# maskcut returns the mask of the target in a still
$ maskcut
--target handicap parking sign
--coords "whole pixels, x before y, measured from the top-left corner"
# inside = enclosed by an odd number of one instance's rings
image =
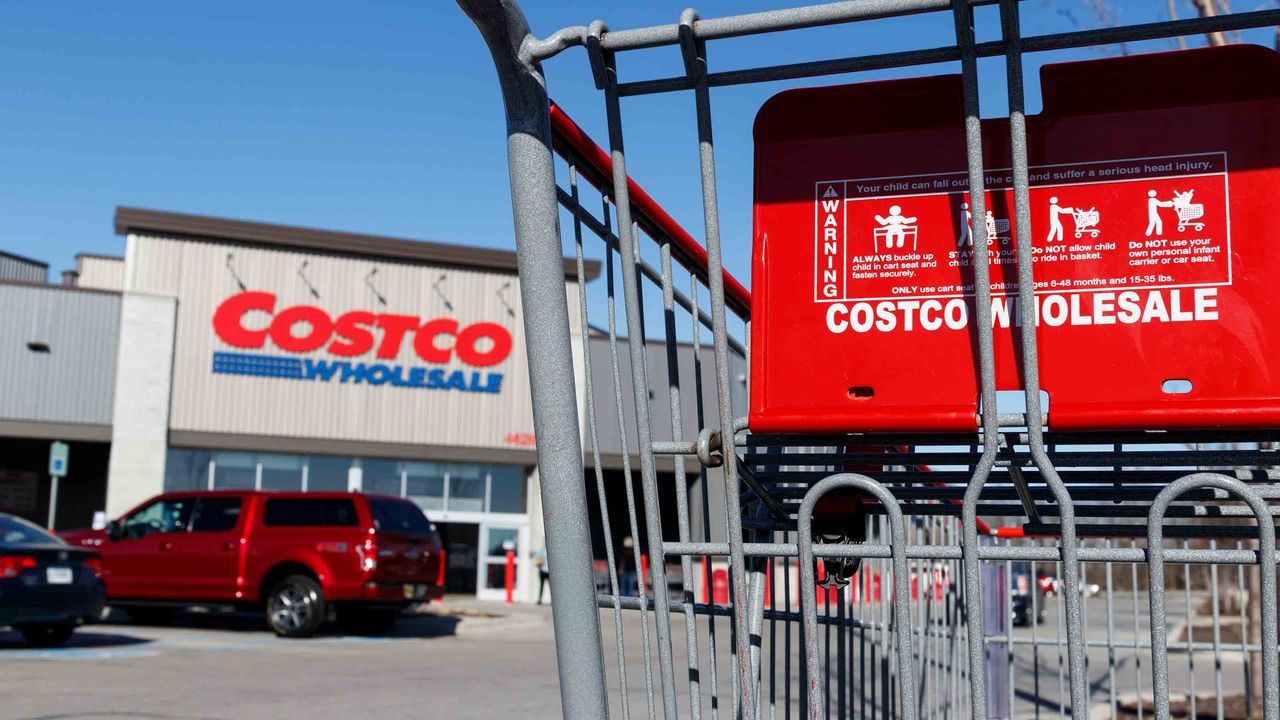
[[[69,447],[66,443],[54,441],[50,446],[49,473],[52,476],[66,476],[69,462]]]

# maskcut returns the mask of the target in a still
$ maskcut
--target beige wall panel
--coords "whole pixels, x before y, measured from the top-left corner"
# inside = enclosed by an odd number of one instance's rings
[[[88,255],[77,256],[77,274],[76,285],[85,288],[115,291],[122,291],[124,282],[124,258],[112,258]]]
[[[509,434],[533,432],[522,316],[517,278],[513,274],[312,253],[285,249],[130,235],[127,283],[131,291],[173,295],[178,298],[171,425],[173,430],[277,436],[507,448]],[[452,316],[463,326],[480,321],[499,323],[512,334],[513,348],[508,358],[490,368],[472,368],[454,359],[444,367],[425,363],[414,353],[411,336],[405,338],[395,359],[377,359],[373,351],[355,358],[334,357],[323,350],[299,355],[274,348],[269,339],[261,350],[230,347],[215,335],[212,322],[214,311],[223,300],[241,291],[241,282],[248,289],[276,293],[276,311],[295,305],[317,305],[334,318],[351,310],[411,315],[424,319]],[[347,383],[212,373],[212,355],[217,351],[397,365],[429,368],[502,373],[500,394]],[[244,318],[246,327],[264,327],[267,321],[263,313],[251,313]],[[438,280],[443,299],[432,287]],[[375,330],[375,348],[382,331]]]

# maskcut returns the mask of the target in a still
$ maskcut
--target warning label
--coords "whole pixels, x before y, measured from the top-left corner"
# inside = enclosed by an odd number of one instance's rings
[[[1052,323],[1060,305],[1064,323],[1079,324],[1191,320],[1216,318],[1214,286],[1229,285],[1232,277],[1227,154],[1222,152],[1040,166],[1030,168],[1030,228],[1037,294],[1043,296],[1040,321]],[[966,172],[816,182],[814,302],[830,304],[827,326],[837,332],[862,319],[884,331],[892,318],[893,328],[909,330],[923,323],[963,327],[965,303],[944,300],[972,295],[975,244],[987,245],[996,322],[1011,323],[1009,295],[1018,292],[1015,212],[1009,170],[987,171],[984,216],[973,216]],[[1052,297],[1086,293],[1091,297]]]

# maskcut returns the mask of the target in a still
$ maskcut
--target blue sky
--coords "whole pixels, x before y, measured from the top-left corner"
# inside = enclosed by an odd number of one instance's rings
[[[0,249],[50,262],[52,277],[73,265],[76,252],[122,254],[124,240],[113,234],[111,218],[117,204],[502,248],[513,248],[501,104],[494,72],[477,32],[451,1],[428,2],[310,3],[9,3],[0,30]],[[632,175],[698,238],[702,237],[691,95],[626,99],[623,109]],[[948,13],[915,18],[713,43],[709,53],[713,70],[945,44],[952,39]],[[714,96],[726,265],[746,281],[750,260],[751,122],[763,100],[787,87],[884,77],[864,76],[720,90]],[[678,3],[528,1],[524,5],[536,34],[602,17],[615,29],[673,21],[680,13]],[[604,142],[602,102],[592,86],[584,52],[575,48],[546,64],[551,93],[598,141]],[[1104,21],[1083,0],[1027,0],[1023,5],[1025,32],[1035,34],[1098,26]],[[623,80],[678,74],[678,49],[663,48],[626,55],[619,62]],[[1125,23],[1165,18],[1164,0],[1121,0],[1107,5]],[[1004,111],[1002,65],[984,61],[984,115]],[[700,3],[704,18],[766,8],[777,4],[753,1]],[[994,8],[980,14],[980,39],[994,38],[998,23]],[[1101,56],[1106,51],[1086,50],[1036,58],[1035,62]],[[1173,49],[1170,41],[1134,46],[1131,51]],[[945,65],[895,75],[955,71]],[[1245,36],[1267,43],[1269,34]]]

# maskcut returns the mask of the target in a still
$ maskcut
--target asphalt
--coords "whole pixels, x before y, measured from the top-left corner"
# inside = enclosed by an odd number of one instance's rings
[[[500,717],[559,718],[560,692],[549,607],[487,603],[452,597],[429,614],[402,618],[387,637],[354,636],[329,628],[311,640],[281,640],[266,632],[256,615],[184,614],[165,627],[133,625],[118,617],[82,629],[65,649],[35,650],[23,647],[16,633],[0,631],[0,669],[5,679],[0,719],[55,720],[119,718],[225,720],[248,718],[444,718],[464,720]],[[1117,592],[1109,610],[1101,598],[1088,600],[1085,626],[1088,649],[1091,717],[1110,718],[1110,697],[1149,694],[1151,665],[1145,598]],[[1050,599],[1046,624],[1015,629],[1012,658],[993,647],[997,671],[1012,680],[1013,717],[1057,717],[1065,699],[1065,649],[1059,628],[1057,600]],[[600,613],[612,717],[621,717],[624,697],[631,717],[649,717],[650,698],[656,698],[652,717],[662,717],[659,661],[656,642],[646,652],[642,636],[655,633],[651,619],[643,629],[638,612],[623,612],[622,666],[627,682],[622,692],[613,612]],[[688,673],[684,619],[675,615],[671,632],[679,717],[690,717],[690,679],[699,681],[702,717],[711,717],[713,681],[719,692],[718,717],[730,717],[733,679],[727,618],[716,619],[714,649],[710,645],[711,625],[704,616],[697,619],[699,673]],[[796,627],[765,622],[763,689],[777,716],[799,716],[800,657]],[[1241,658],[1204,652],[1191,653],[1170,653],[1170,680],[1176,691],[1187,692],[1194,677],[1201,696],[1219,682],[1226,693],[1237,690],[1243,678]],[[876,698],[885,676],[869,679],[867,668],[885,657],[853,646],[878,635],[850,630],[850,676],[843,685],[849,704]],[[920,681],[947,695],[947,657],[935,642]],[[1169,595],[1171,638],[1186,618],[1186,598]],[[954,696],[949,707],[967,717],[964,697]],[[837,667],[827,666],[834,687],[842,686]],[[873,619],[879,610],[870,606],[865,615]]]
[[[548,607],[507,606],[448,599],[434,614],[402,618],[387,637],[352,636],[330,628],[314,639],[280,640],[264,630],[255,615],[183,614],[167,627],[133,625],[113,615],[107,622],[82,628],[65,648],[46,650],[23,649],[18,634],[0,630],[0,663],[7,687],[0,705],[0,718],[28,720],[138,718],[153,720],[239,720],[251,718],[305,718],[309,720],[348,718],[492,718],[497,713],[518,710],[524,718],[558,717],[561,708]]]

